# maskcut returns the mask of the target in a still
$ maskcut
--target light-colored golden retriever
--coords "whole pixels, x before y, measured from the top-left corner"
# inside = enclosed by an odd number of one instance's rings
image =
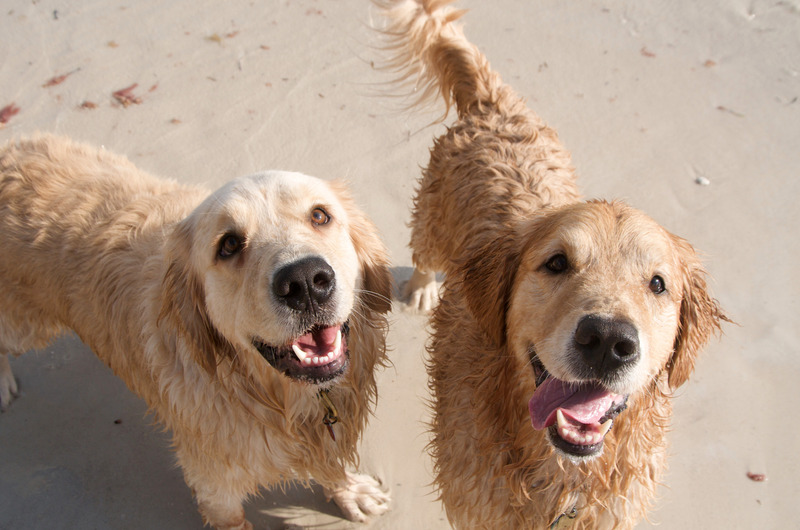
[[[374,227],[356,207],[342,185],[295,173],[267,172],[234,180],[212,194],[148,176],[122,157],[60,138],[45,136],[6,144],[0,150],[0,400],[5,409],[18,389],[7,357],[45,346],[52,338],[71,328],[145,402],[172,433],[177,458],[206,523],[224,529],[253,528],[245,518],[242,502],[262,485],[269,487],[294,478],[318,481],[352,521],[386,511],[388,498],[374,479],[346,472],[346,466],[357,464],[356,444],[376,396],[374,369],[385,362],[385,333],[391,281],[386,254]]]
[[[640,212],[620,202],[581,201],[569,155],[556,136],[490,68],[488,62],[454,22],[464,13],[449,6],[449,0],[403,0],[380,2],[389,23],[383,30],[391,56],[389,63],[424,99],[437,93],[457,109],[458,119],[433,145],[430,162],[418,186],[413,213],[411,244],[416,271],[410,283],[422,307],[436,291],[433,271],[446,273],[442,297],[432,317],[429,370],[434,412],[431,448],[435,463],[436,484],[451,523],[458,528],[543,528],[570,523],[574,528],[630,528],[646,514],[665,466],[666,434],[671,414],[671,394],[690,377],[698,352],[725,317],[706,290],[705,273],[692,247]]]

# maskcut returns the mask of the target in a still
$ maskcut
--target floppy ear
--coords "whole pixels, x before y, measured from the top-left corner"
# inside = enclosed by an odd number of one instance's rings
[[[706,274],[692,246],[680,237],[672,236],[680,256],[683,294],[680,307],[680,317],[678,330],[674,345],[674,352],[668,364],[669,385],[674,390],[687,381],[693,371],[697,356],[713,334],[720,332],[720,321],[730,321],[723,313],[718,304],[709,294],[706,283]]]
[[[215,374],[219,360],[225,357],[235,358],[235,352],[232,345],[215,329],[206,310],[205,301],[205,291],[201,279],[191,264],[192,230],[190,223],[186,220],[176,226],[167,243],[165,261],[165,272],[162,282],[162,304],[158,322],[165,320],[182,334],[191,349],[196,362],[211,375]]]
[[[497,345],[504,345],[506,338],[506,316],[516,272],[519,266],[521,251],[516,234],[509,229],[506,234],[484,245],[479,246],[467,252],[468,257],[458,269],[457,278],[470,312],[481,327]]]
[[[389,262],[386,249],[378,236],[377,228],[356,205],[350,194],[346,185],[340,181],[332,181],[327,183],[346,210],[349,222],[349,231],[351,240],[354,246],[362,273],[362,282],[361,291],[358,295],[361,302],[370,309],[380,313],[388,313],[391,309],[391,298],[393,290],[393,281],[389,266]]]
[[[350,236],[357,254],[362,273],[362,291],[359,295],[364,304],[371,309],[380,313],[390,312],[392,304],[391,299],[393,288],[393,282],[386,250],[378,236],[376,227],[359,211],[350,211]]]

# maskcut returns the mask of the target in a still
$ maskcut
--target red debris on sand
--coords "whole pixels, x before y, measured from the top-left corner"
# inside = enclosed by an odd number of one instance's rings
[[[61,84],[70,75],[68,74],[64,74],[62,75],[53,77],[44,84],[41,86],[45,88],[55,86]]]
[[[207,40],[214,42],[222,46],[223,44],[223,39],[231,39],[235,37],[239,34],[239,30],[235,30],[225,34],[221,37],[217,32],[210,36],[207,36],[206,39]]]
[[[87,100],[85,101],[79,105],[79,108],[84,109],[89,109],[89,110],[97,108],[98,105],[95,103]]]
[[[11,117],[15,116],[20,110],[14,103],[12,103],[0,109],[0,124],[5,124],[9,121]]]
[[[141,104],[142,100],[140,97],[133,95],[132,91],[138,87],[138,83],[134,83],[134,84],[126,88],[118,90],[112,93],[112,95],[123,107],[127,107],[133,104]]]
[[[755,482],[763,482],[767,480],[767,478],[765,474],[759,473],[747,472],[747,477],[751,480]]]
[[[62,75],[54,76],[41,86],[45,88],[58,85],[62,83],[71,75],[79,70],[79,68]]]
[[[645,47],[642,47],[640,51],[641,55],[646,56],[644,57],[652,58],[656,57],[656,54],[650,51]]]

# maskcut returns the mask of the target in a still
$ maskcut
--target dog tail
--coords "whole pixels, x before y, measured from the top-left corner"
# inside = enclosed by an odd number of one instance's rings
[[[400,74],[398,81],[413,84],[414,103],[430,102],[438,93],[444,100],[448,110],[455,104],[459,117],[469,114],[476,105],[496,106],[501,100],[511,96],[511,89],[504,85],[496,72],[492,71],[486,58],[477,48],[467,40],[459,24],[454,23],[467,11],[449,6],[455,0],[374,0],[384,13],[387,21],[386,27],[381,30],[387,41],[384,49],[391,54],[386,66]]]

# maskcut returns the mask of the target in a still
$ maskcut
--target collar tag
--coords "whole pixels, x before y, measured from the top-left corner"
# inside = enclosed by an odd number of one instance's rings
[[[573,506],[570,510],[559,515],[557,519],[549,526],[550,530],[557,530],[564,529],[570,527],[573,523],[577,515],[577,507]]]
[[[326,411],[323,421],[333,441],[336,441],[333,425],[339,421],[338,413],[328,394],[328,390],[319,390],[319,397]]]

